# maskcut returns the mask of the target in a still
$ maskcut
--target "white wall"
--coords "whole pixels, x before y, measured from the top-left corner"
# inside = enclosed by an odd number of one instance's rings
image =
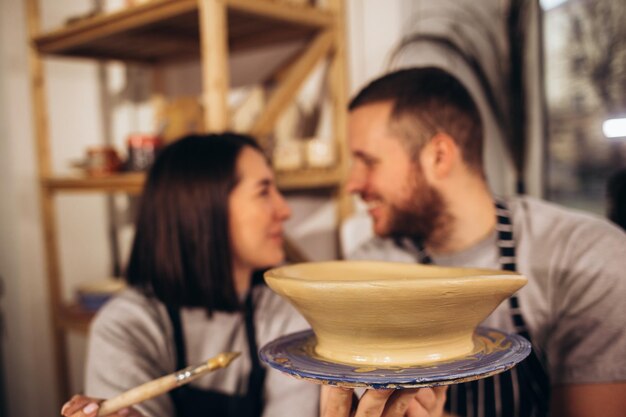
[[[54,379],[49,351],[51,334],[47,313],[46,287],[44,271],[41,228],[34,159],[33,138],[27,64],[24,9],[20,1],[2,0],[0,4],[0,221],[0,273],[7,286],[7,293],[3,301],[3,308],[6,314],[6,331],[2,341],[4,345],[8,414],[12,416],[51,416],[57,414],[53,396]]]

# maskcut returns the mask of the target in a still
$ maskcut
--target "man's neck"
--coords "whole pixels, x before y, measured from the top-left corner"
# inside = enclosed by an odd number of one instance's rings
[[[484,183],[474,184],[462,191],[451,193],[452,197],[447,197],[447,208],[452,224],[448,226],[444,236],[439,238],[434,242],[426,242],[426,248],[429,253],[435,254],[450,254],[466,250],[486,238],[494,229],[496,222],[496,216],[493,197]]]

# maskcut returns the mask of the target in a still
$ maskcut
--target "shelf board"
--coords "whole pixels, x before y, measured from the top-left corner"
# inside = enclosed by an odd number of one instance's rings
[[[46,188],[54,191],[85,192],[91,191],[96,192],[104,192],[113,193],[118,192],[122,193],[137,194],[141,192],[145,178],[145,173],[123,173],[100,177],[74,176],[58,176],[46,178],[42,180],[42,185]]]
[[[129,7],[119,11],[83,19],[47,33],[34,37],[33,41],[40,53],[65,56],[156,63],[200,54],[198,0],[153,0],[141,5]],[[234,51],[249,48],[308,38],[321,29],[332,25],[333,17],[331,13],[312,6],[297,6],[270,0],[226,0],[227,10],[229,48]]]
[[[145,173],[121,173],[103,177],[71,176],[57,176],[45,178],[41,182],[44,188],[57,192],[98,192],[117,193],[140,194],[145,180]],[[293,171],[276,173],[276,181],[279,188],[284,191],[319,189],[337,187],[341,182],[341,173],[338,168],[316,169],[310,168]]]
[[[67,305],[61,305],[59,308],[57,325],[64,330],[69,330],[81,333],[87,333],[89,329],[89,326],[96,313],[83,308],[77,304],[69,304]]]
[[[312,190],[311,189],[333,188],[340,186],[342,179],[341,171],[337,166],[330,168],[312,168],[300,169],[295,171],[281,172],[276,172],[276,181],[279,189],[283,191]]]

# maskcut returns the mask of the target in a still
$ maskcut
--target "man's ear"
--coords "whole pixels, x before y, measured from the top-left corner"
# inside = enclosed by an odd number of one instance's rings
[[[424,147],[420,153],[420,162],[426,177],[431,182],[447,178],[451,173],[460,160],[461,156],[459,147],[452,137],[445,133],[438,133],[432,137]]]

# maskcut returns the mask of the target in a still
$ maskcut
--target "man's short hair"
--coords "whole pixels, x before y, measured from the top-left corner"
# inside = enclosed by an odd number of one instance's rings
[[[453,76],[440,68],[430,67],[422,67],[399,70],[385,75],[371,82],[352,99],[349,105],[350,112],[365,105],[389,101],[393,105],[389,123],[389,128],[403,140],[414,158],[427,142],[438,133],[446,133],[455,140],[461,150],[463,159],[470,168],[483,175],[483,129],[479,111],[467,89]]]

